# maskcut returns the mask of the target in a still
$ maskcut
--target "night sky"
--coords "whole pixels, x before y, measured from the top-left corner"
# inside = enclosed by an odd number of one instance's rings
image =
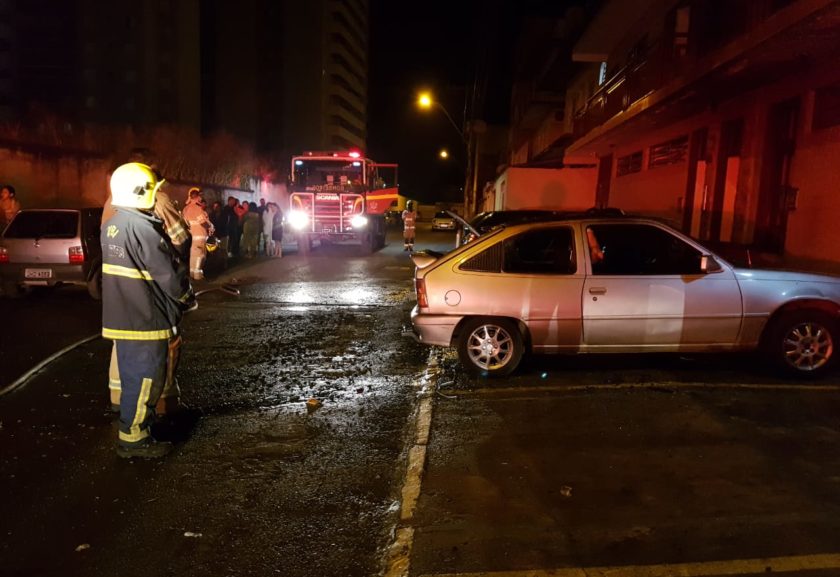
[[[456,124],[463,126],[465,102],[476,82],[487,85],[483,106],[476,107],[475,116],[491,123],[506,124],[508,117],[511,86],[511,58],[516,38],[516,24],[525,14],[562,14],[565,2],[540,0],[430,0],[414,3],[371,0],[368,135],[368,155],[378,162],[396,162],[400,164],[400,181],[403,194],[424,201],[461,200],[459,188],[463,185],[466,162],[465,149],[456,130],[439,110],[420,111],[415,104],[417,93],[424,88],[431,90],[449,112]],[[437,153],[443,147],[452,154],[448,161],[439,160]]]
[[[390,0],[371,0],[368,129],[368,155],[378,162],[395,162],[400,164],[400,187],[406,196],[425,201],[449,200],[460,201],[466,167],[465,148],[456,130],[439,109],[420,111],[415,104],[418,92],[424,88],[430,90],[449,112],[456,124],[463,127],[465,107],[474,86],[486,86],[481,104],[474,107],[474,116],[492,124],[508,123],[513,64],[512,60],[519,22],[526,16],[561,16],[569,2],[562,0],[429,0],[409,3]],[[438,151],[445,147],[452,157],[446,162],[438,158]]]

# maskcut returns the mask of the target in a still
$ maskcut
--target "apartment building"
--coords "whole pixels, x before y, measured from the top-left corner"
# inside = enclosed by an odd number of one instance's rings
[[[835,226],[840,212],[840,114],[840,3],[830,0],[608,0],[574,46],[573,59],[583,67],[568,85],[565,111],[572,116],[572,139],[565,148],[566,157],[590,158],[598,164],[595,203],[664,217],[694,236],[710,242],[749,248],[757,259],[792,266],[840,269],[840,227]]]

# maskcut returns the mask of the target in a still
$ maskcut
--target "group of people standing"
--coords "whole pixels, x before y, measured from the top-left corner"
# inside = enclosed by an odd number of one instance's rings
[[[192,235],[192,245],[190,253],[190,275],[195,281],[205,278],[203,269],[207,253],[207,242],[210,237],[218,238],[218,247],[227,258],[234,258],[240,256],[251,259],[261,254],[271,257],[282,257],[283,221],[283,213],[278,204],[261,199],[259,204],[247,201],[241,202],[233,196],[228,197],[226,206],[215,200],[208,214],[201,190],[193,188],[190,192],[183,214]]]

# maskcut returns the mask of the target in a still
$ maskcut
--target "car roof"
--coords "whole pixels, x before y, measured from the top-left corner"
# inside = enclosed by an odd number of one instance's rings
[[[623,218],[629,216],[621,210],[616,208],[592,208],[584,211],[536,210],[519,210],[483,212],[475,216],[471,222],[474,227],[484,232],[496,226],[518,224],[532,222],[590,219],[597,218]]]

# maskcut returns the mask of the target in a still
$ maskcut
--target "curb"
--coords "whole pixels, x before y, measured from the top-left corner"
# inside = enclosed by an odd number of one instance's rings
[[[422,479],[426,464],[426,453],[429,440],[433,406],[433,400],[439,378],[442,372],[432,352],[429,363],[420,380],[420,402],[414,418],[415,434],[414,440],[408,451],[408,459],[405,478],[401,492],[401,503],[398,523],[394,533],[394,538],[387,551],[387,559],[384,577],[408,577],[414,534],[413,520],[422,485]]]

